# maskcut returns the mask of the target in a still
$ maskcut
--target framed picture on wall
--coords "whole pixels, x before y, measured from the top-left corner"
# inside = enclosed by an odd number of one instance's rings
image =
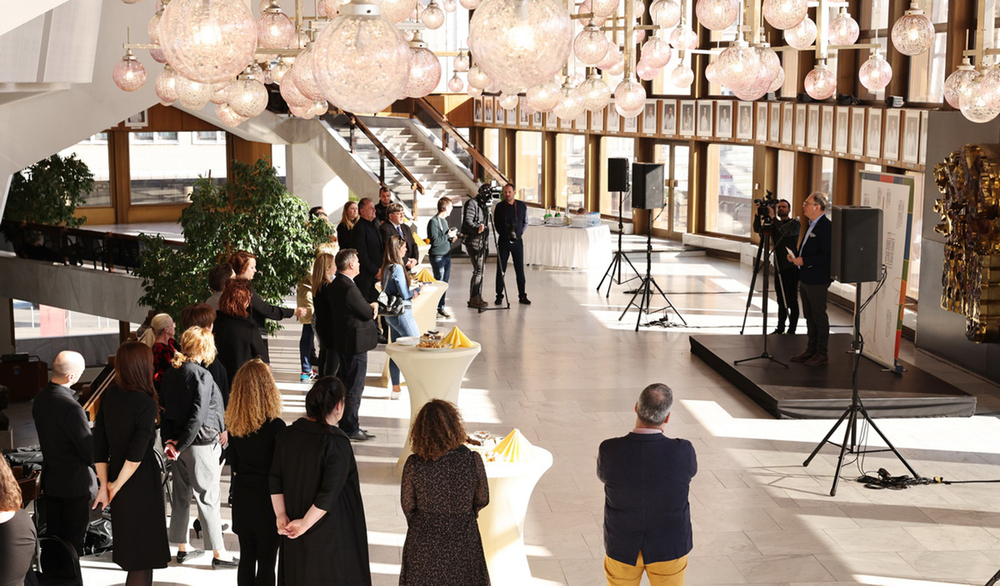
[[[555,113],[550,111],[545,113],[545,129],[554,129],[558,128],[559,120]]]
[[[661,125],[660,134],[667,136],[673,136],[677,134],[677,104],[676,100],[663,100],[661,106]]]
[[[820,113],[820,106],[810,104],[807,108],[806,143],[807,148],[815,150],[819,148]]]
[[[769,103],[770,118],[768,138],[769,142],[776,144],[780,144],[781,126],[781,103]]]
[[[861,107],[850,107],[850,131],[849,154],[855,157],[859,157],[864,156],[865,118],[865,108]]]
[[[148,110],[143,110],[129,117],[125,121],[125,126],[128,128],[137,129],[146,128],[148,125]]]
[[[604,131],[604,124],[605,108],[594,112],[590,112],[589,116],[590,120],[590,127],[591,131],[600,132]]]
[[[763,143],[767,141],[768,135],[768,123],[769,119],[768,110],[768,104],[764,102],[758,102],[755,104],[756,108],[756,116],[755,139],[758,142]]]
[[[682,100],[680,102],[679,135],[687,137],[694,136],[695,126],[695,102],[692,100]]]
[[[736,139],[747,141],[753,140],[753,103],[740,101],[736,105],[737,113],[737,118]]]
[[[560,130],[561,129],[572,129],[574,120],[572,119],[563,119],[557,117]]]
[[[697,103],[697,135],[700,137],[709,138],[713,137],[713,100],[699,100]]]
[[[922,111],[921,114],[919,146],[918,155],[918,164],[922,165],[926,165],[926,150],[928,133],[929,115],[929,111]]]
[[[518,125],[518,118],[517,109],[516,107],[512,109],[505,110],[505,120],[507,126],[514,127]]]
[[[883,158],[889,161],[895,161],[899,159],[900,147],[900,139],[901,111],[897,109],[890,109],[885,111],[885,127],[883,141]]]
[[[578,131],[585,132],[588,130],[588,113],[586,110],[574,121],[573,125],[574,129]]]
[[[617,111],[613,102],[612,102],[607,106],[606,129],[608,132],[616,134],[620,132],[620,116]]]
[[[917,111],[906,110],[903,114],[903,135],[901,149],[901,159],[904,163],[917,164],[919,159],[920,133],[920,124],[921,112]]]
[[[794,127],[793,123],[794,115],[794,104],[788,103],[782,103],[781,106],[782,117],[781,132],[781,143],[786,146],[793,144],[793,131]]]
[[[833,151],[834,113],[834,106],[821,106],[820,150],[828,152]]]
[[[534,128],[542,128],[544,123],[543,116],[543,112],[534,111],[531,116],[531,126]]]
[[[648,136],[653,136],[657,134],[658,127],[657,112],[657,104],[656,100],[647,100],[642,115],[642,134]]]
[[[849,124],[849,108],[845,107],[837,107],[835,111],[835,127],[834,150],[839,153],[845,154],[848,152]]]
[[[482,123],[484,121],[483,106],[483,97],[474,98],[474,116],[473,118],[474,122]]]
[[[493,96],[483,96],[484,112],[484,116],[483,121],[487,124],[494,124]]]
[[[880,159],[882,150],[882,116],[883,110],[879,108],[869,108],[867,114],[867,132],[865,156],[872,159]]]
[[[733,106],[734,102],[730,101],[719,101],[717,105],[717,120],[716,137],[729,139],[733,137]]]
[[[806,133],[807,111],[807,106],[804,104],[796,104],[795,109],[794,145],[797,147],[806,147]]]
[[[639,117],[637,116],[621,118],[622,132],[629,134],[637,134],[638,132]]]
[[[495,120],[494,121],[497,126],[502,126],[506,124],[506,110],[500,105],[499,100],[495,100],[494,107],[495,105],[494,116]]]
[[[522,128],[528,128],[530,125],[530,116],[527,108],[526,97],[524,96],[519,97],[518,118],[518,126]]]

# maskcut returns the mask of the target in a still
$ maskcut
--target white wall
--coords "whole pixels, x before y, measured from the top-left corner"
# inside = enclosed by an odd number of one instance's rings
[[[331,220],[337,222],[341,216],[342,210],[349,197],[349,189],[344,182],[317,153],[311,144],[290,144],[285,149],[286,165],[286,185],[290,193],[304,200],[310,208],[316,206],[323,206]]]

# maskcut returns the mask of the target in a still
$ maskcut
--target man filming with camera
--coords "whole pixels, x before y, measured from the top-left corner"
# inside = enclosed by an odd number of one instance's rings
[[[470,285],[470,298],[468,302],[468,307],[481,310],[489,305],[482,298],[482,285],[486,260],[489,248],[488,239],[489,234],[488,223],[489,207],[492,202],[496,187],[486,184],[480,186],[476,196],[468,200],[465,205],[461,230],[464,237],[466,249],[471,261],[473,270]]]
[[[790,218],[790,203],[784,199],[777,200],[769,199],[763,201],[758,208],[758,212],[754,219],[754,231],[759,233],[764,237],[764,232],[769,232],[771,238],[777,266],[777,273],[775,291],[778,304],[778,324],[772,334],[795,334],[799,316],[798,293],[798,268],[787,257],[787,250],[796,250],[801,224],[796,218]]]
[[[496,276],[496,295],[495,304],[500,306],[503,302],[504,292],[504,278],[507,268],[508,258],[512,257],[515,272],[519,303],[526,305],[531,303],[525,292],[525,281],[523,261],[524,253],[522,236],[528,224],[527,219],[527,207],[525,203],[515,199],[515,187],[509,183],[503,187],[503,200],[495,207],[493,220],[498,240],[498,260]]]

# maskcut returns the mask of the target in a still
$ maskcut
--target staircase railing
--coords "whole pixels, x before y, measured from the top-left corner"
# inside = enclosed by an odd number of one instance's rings
[[[412,103],[416,104],[423,113],[430,117],[433,122],[441,128],[442,135],[441,140],[443,146],[447,148],[449,138],[453,139],[472,159],[473,166],[471,170],[474,177],[480,177],[479,168],[483,170],[485,175],[503,185],[510,182],[506,176],[500,171],[498,167],[477,149],[450,123],[445,115],[440,112],[425,98],[411,99]],[[417,111],[411,114],[417,116]]]

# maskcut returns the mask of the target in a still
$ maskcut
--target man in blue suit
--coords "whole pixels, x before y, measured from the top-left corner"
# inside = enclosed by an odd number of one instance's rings
[[[627,436],[605,440],[600,446],[596,471],[605,488],[604,536],[606,553],[605,564],[607,583],[614,586],[638,586],[644,571],[651,586],[683,586],[688,555],[692,548],[692,531],[688,498],[690,482],[697,472],[697,463],[693,445],[687,440],[666,437],[664,433],[672,404],[672,390],[665,385],[656,383],[648,386],[643,390],[635,407],[637,418],[635,427]]]
[[[831,281],[831,244],[832,232],[831,221],[824,215],[828,205],[826,198],[822,193],[814,192],[803,202],[804,212],[809,222],[797,255],[788,254],[787,259],[799,268],[799,291],[802,304],[802,313],[807,325],[808,340],[806,352],[790,358],[794,362],[802,362],[809,366],[825,365],[828,361],[829,321],[827,313],[827,301],[828,291]]]

